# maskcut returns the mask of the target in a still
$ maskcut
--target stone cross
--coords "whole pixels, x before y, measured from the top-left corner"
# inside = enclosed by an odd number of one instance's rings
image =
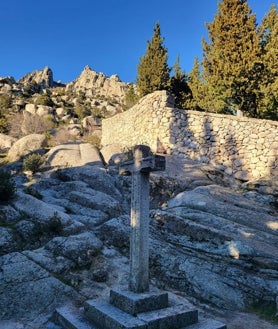
[[[151,171],[161,171],[165,170],[165,157],[157,155],[150,155],[150,148],[145,145],[136,145],[133,149],[133,160],[123,162],[120,166],[120,174],[132,174],[131,214],[131,226],[130,249],[130,262],[129,285],[129,290],[136,293],[148,292],[149,288],[149,176]]]

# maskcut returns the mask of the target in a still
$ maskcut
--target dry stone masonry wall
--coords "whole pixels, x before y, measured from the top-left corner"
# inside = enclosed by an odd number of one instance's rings
[[[229,174],[243,180],[248,180],[261,177],[273,173],[278,167],[278,122],[263,120],[193,111],[187,111],[175,108],[173,97],[165,91],[158,91],[144,97],[130,110],[103,121],[102,145],[106,146],[116,143],[122,145],[123,149],[131,147],[137,144],[148,144],[153,152],[163,152],[181,157],[189,157],[205,163],[210,163]]]

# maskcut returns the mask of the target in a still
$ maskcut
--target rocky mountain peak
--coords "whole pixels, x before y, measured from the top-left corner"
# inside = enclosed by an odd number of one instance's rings
[[[116,98],[120,101],[124,98],[126,92],[129,84],[121,81],[117,75],[112,75],[111,77],[107,77],[104,73],[101,72],[99,73],[93,70],[87,65],[86,65],[78,78],[72,82],[67,85],[67,89],[72,91],[77,92],[81,90],[86,92],[87,96],[99,95],[104,96],[112,96]]]
[[[43,88],[50,88],[54,86],[53,73],[51,69],[47,66],[42,70],[35,70],[34,72],[28,73],[19,80],[18,82],[24,84],[30,84],[35,83],[39,85]]]

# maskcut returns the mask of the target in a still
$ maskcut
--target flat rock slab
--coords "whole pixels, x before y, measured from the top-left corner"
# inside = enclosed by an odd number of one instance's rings
[[[187,327],[186,328],[187,329],[227,329],[227,326],[224,324],[216,320],[210,319],[200,319],[198,322],[198,323],[191,325]],[[182,328],[182,329],[186,329],[184,328]]]
[[[86,165],[103,166],[103,162],[99,153],[98,149],[94,146],[88,143],[73,142],[69,142],[57,146],[53,148],[47,153],[47,157],[46,161],[47,165],[52,166],[61,166],[74,167],[78,167]]]
[[[36,327],[41,327],[38,323],[48,317],[53,308],[57,307],[71,298],[77,298],[77,293],[71,288],[50,275],[50,273],[20,253],[16,252],[0,257],[0,291],[1,295],[0,302],[0,319],[5,320],[30,319],[38,322]]]

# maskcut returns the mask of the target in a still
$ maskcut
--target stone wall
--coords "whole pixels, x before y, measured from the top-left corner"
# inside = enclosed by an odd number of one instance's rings
[[[180,110],[174,107],[174,98],[165,91],[158,91],[143,98],[132,108],[125,112],[108,119],[103,120],[102,139],[102,145],[106,146],[116,143],[128,148],[136,144],[146,144],[150,146],[153,152],[162,152],[182,157],[188,157],[212,164],[229,174],[243,180],[248,180],[271,174],[278,166],[278,122],[266,120],[262,120],[201,112]]]

